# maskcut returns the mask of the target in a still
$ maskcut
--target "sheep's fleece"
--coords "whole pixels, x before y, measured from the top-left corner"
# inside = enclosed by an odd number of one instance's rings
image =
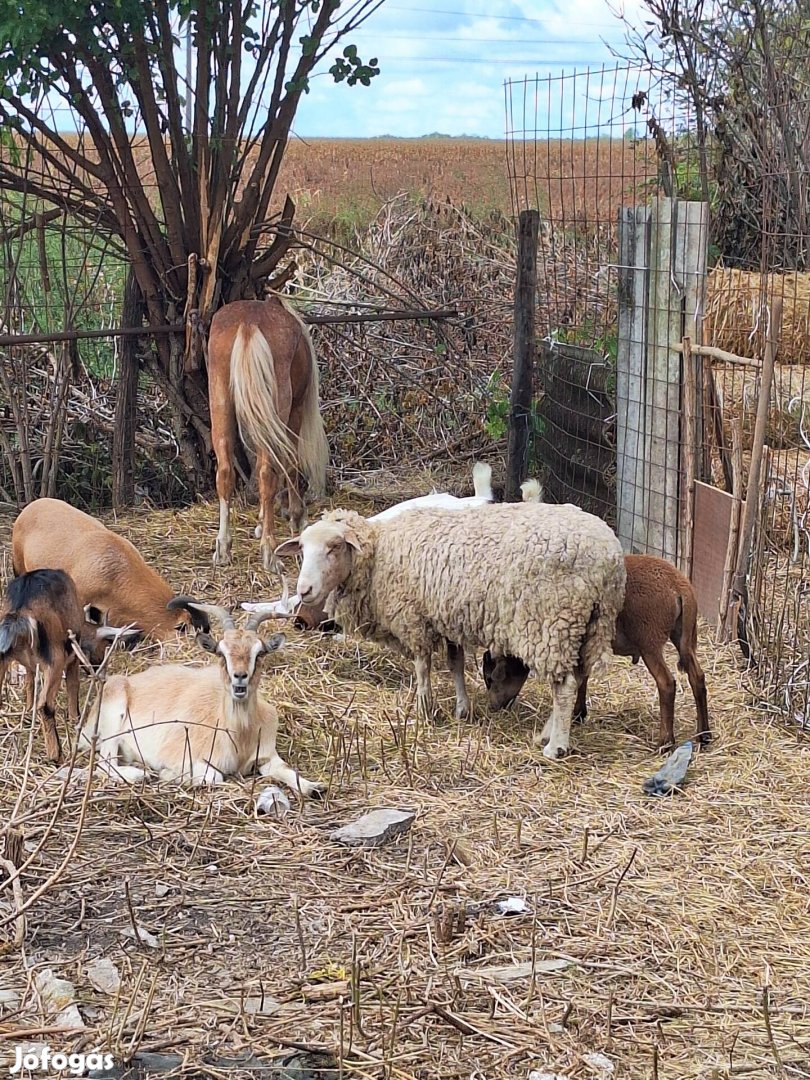
[[[536,676],[556,683],[578,668],[585,630],[594,615],[582,659],[587,672],[610,654],[616,616],[624,604],[625,564],[619,540],[602,520],[571,505],[522,503],[486,505],[471,514],[432,509],[414,510],[386,523],[371,523],[353,511],[337,510],[324,515],[323,521],[343,521],[354,529],[363,550],[354,553],[350,577],[335,593],[335,616],[343,626],[412,656],[437,647],[442,637],[467,648],[484,647],[521,658]]]

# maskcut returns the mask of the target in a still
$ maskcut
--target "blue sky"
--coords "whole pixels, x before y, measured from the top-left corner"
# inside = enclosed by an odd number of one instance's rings
[[[393,0],[387,0],[352,37],[364,61],[376,55],[382,71],[369,88],[335,85],[327,73],[316,77],[296,116],[295,133],[303,137],[367,137],[386,134],[411,137],[437,131],[452,135],[464,134],[503,138],[505,126],[504,80],[554,76],[615,61],[607,45],[623,46],[624,26],[603,0]],[[624,12],[636,22],[643,18],[641,0],[626,0]],[[549,112],[557,113],[554,122],[558,128],[561,120],[556,102],[541,106],[543,125]],[[575,103],[565,104],[563,123],[569,123]]]

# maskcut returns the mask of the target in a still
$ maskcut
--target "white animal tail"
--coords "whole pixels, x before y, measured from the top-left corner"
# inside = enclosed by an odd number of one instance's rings
[[[260,449],[266,453],[276,471],[290,483],[296,470],[300,470],[306,477],[312,494],[318,496],[324,493],[329,451],[319,407],[319,384],[317,364],[309,333],[297,314],[284,304],[285,308],[298,322],[307,347],[311,363],[310,381],[301,408],[302,416],[297,452],[287,425],[282,422],[278,410],[278,385],[272,351],[266,338],[255,325],[241,324],[237,332],[231,354],[230,385],[238,426],[243,443],[255,452]]]
[[[475,496],[481,498],[486,499],[491,502],[494,501],[494,497],[491,486],[492,470],[489,464],[482,462],[478,462],[474,464],[472,472]]]
[[[278,387],[273,356],[269,343],[256,325],[242,323],[237,331],[231,353],[230,384],[238,426],[243,443],[254,452],[261,450],[267,455],[276,471],[290,482],[295,466],[295,450],[287,426],[281,421],[278,410]]]
[[[316,355],[309,331],[299,314],[290,307],[283,298],[278,297],[285,309],[298,323],[310,356],[311,366],[310,380],[302,407],[302,418],[298,446],[298,455],[299,467],[307,479],[310,493],[315,497],[321,497],[325,494],[326,484],[326,473],[329,460],[329,448],[320,411],[319,390],[319,373]]]
[[[542,502],[542,488],[538,480],[534,479],[530,479],[521,484],[522,502]]]

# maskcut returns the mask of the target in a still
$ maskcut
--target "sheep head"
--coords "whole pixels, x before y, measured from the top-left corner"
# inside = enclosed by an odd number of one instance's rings
[[[510,705],[517,697],[529,674],[529,668],[518,658],[510,656],[502,656],[495,659],[488,649],[483,656],[482,671],[488,694],[488,701],[493,710],[498,711]]]
[[[234,618],[228,610],[223,607],[199,603],[185,596],[171,601],[169,605],[179,606],[178,601],[182,600],[193,621],[197,619],[197,626],[203,621],[199,618],[204,615],[206,629],[199,629],[195,640],[205,651],[219,656],[222,677],[235,701],[245,702],[254,688],[258,659],[281,648],[285,639],[283,634],[276,634],[263,640],[256,631],[263,620],[272,616],[268,613],[258,612],[250,615],[244,628],[237,627]],[[222,626],[223,632],[219,640],[208,631],[209,617],[217,619]]]
[[[282,543],[276,550],[275,554],[280,557],[302,555],[302,562],[297,584],[297,593],[302,604],[312,608],[322,607],[331,593],[346,582],[351,573],[353,554],[362,550],[358,535],[348,522],[327,520],[314,523],[303,530],[299,537]]]

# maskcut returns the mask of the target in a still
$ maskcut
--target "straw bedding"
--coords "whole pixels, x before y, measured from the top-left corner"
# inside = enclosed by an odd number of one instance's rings
[[[0,1006],[0,1060],[10,1060],[24,1032],[56,1048],[105,1045],[120,1059],[136,1050],[185,1054],[182,1075],[226,1075],[210,1061],[251,1051],[267,1062],[297,1043],[329,1050],[337,1061],[332,1075],[409,1079],[525,1078],[533,1068],[575,1079],[602,1075],[592,1054],[604,1054],[619,1077],[800,1077],[810,1075],[810,939],[806,770],[794,736],[751,708],[736,656],[701,639],[717,745],[694,761],[686,794],[670,800],[648,800],[640,786],[661,760],[651,750],[658,700],[647,672],[618,659],[593,686],[590,722],[574,731],[575,756],[550,765],[531,744],[532,725],[550,704],[544,687],[528,686],[516,713],[487,714],[480,677],[472,676],[478,717],[471,724],[451,721],[453,694],[449,675],[433,674],[444,717],[428,727],[416,724],[411,667],[374,645],[288,631],[289,648],[268,661],[262,689],[278,703],[282,719],[281,752],[308,777],[330,781],[327,803],[299,805],[281,822],[253,817],[254,782],[245,778],[202,793],[156,783],[132,789],[96,780],[91,788],[49,786],[37,730],[29,766],[25,766],[31,720],[22,713],[19,686],[12,687],[0,736],[0,830],[25,786],[16,814],[31,862],[21,880],[25,900],[57,875],[28,911],[25,943],[0,957],[0,988],[19,992],[19,1006]],[[230,603],[267,594],[249,514],[239,514],[234,568],[214,573],[209,560],[216,529],[216,507],[199,505],[181,513],[144,514],[118,523],[178,588]],[[328,838],[334,828],[375,805],[416,809],[411,834],[377,850],[343,849]],[[32,972],[45,965],[75,984],[86,1031],[58,1034],[32,987]],[[110,997],[91,988],[86,964],[103,955],[121,971],[121,991]],[[528,962],[535,975],[503,984],[477,969]],[[146,667],[161,650],[147,647],[115,658],[113,670]],[[693,699],[682,687],[676,704],[679,733],[694,730]],[[509,896],[526,898],[528,913],[502,916],[490,903]],[[132,922],[155,937],[155,947],[134,942]],[[163,652],[208,661],[184,645]],[[11,912],[11,898],[0,890],[0,921]]]
[[[810,363],[810,274],[797,272],[768,275],[765,281],[761,274],[733,269],[715,268],[708,273],[704,333],[704,341],[742,356],[755,356],[762,349],[765,338],[761,315],[763,301],[777,294],[783,297],[782,325],[779,340],[779,358],[783,363],[802,364]]]

